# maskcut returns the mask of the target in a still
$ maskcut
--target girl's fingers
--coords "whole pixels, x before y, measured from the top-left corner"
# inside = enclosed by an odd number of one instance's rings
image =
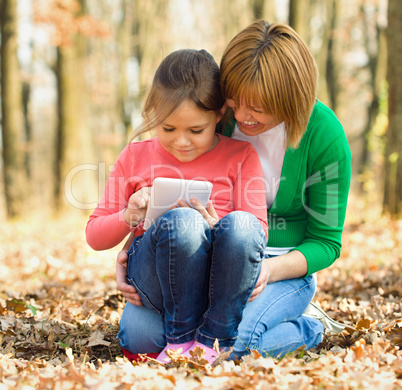
[[[198,201],[195,199],[191,199],[190,202],[194,209],[201,213],[202,216],[206,219],[211,217],[204,206]]]
[[[209,201],[208,202],[207,207],[206,209],[209,214],[210,215],[214,218],[216,219],[220,219],[219,218],[215,210],[211,200]]]
[[[147,208],[148,203],[149,203],[151,187],[143,187],[142,189],[132,194],[129,200],[129,206],[131,205],[132,208],[138,209],[142,209]]]
[[[148,196],[149,197],[151,193],[151,188],[153,187],[144,187],[141,189],[145,195],[146,196]]]
[[[211,204],[212,210],[210,207],[209,211],[198,201],[195,199],[191,199],[191,203],[194,208],[195,209],[199,212],[208,223],[211,229],[219,220],[219,218]],[[208,208],[209,204],[209,202],[207,206]]]
[[[193,208],[201,214],[203,218],[207,221],[211,229],[219,220],[219,218],[212,204],[212,202],[209,202],[207,206],[207,210],[199,201],[194,198],[191,199],[190,200],[191,206],[183,200],[179,200],[178,202],[178,206],[181,207],[191,207]]]
[[[177,201],[177,203],[179,207],[185,207],[189,208],[191,207],[188,203],[181,199]]]
[[[196,199],[192,198],[191,200],[190,198],[190,202],[193,207],[198,210],[206,210],[204,206]]]

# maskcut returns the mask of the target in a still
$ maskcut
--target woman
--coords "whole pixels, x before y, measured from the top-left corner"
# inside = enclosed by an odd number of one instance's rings
[[[230,42],[223,55],[221,63],[221,83],[228,105],[234,113],[232,126],[225,129],[223,134],[251,142],[257,150],[262,164],[266,182],[269,230],[269,239],[266,250],[266,257],[256,287],[251,297],[252,301],[246,306],[239,329],[239,336],[234,353],[243,354],[246,347],[263,351],[275,356],[289,352],[301,346],[312,347],[321,341],[322,324],[315,319],[302,315],[313,296],[316,288],[314,273],[331,265],[340,255],[342,233],[350,184],[351,166],[350,150],[343,128],[332,111],[316,99],[318,73],[314,58],[303,41],[294,30],[283,24],[273,24],[260,20],[243,30]]]
[[[281,356],[303,345],[308,349],[318,344],[322,340],[323,325],[319,320],[304,314],[316,290],[315,272],[330,266],[340,255],[342,233],[350,184],[351,166],[351,156],[344,130],[333,112],[316,99],[318,73],[314,58],[303,41],[294,30],[283,24],[273,24],[260,20],[246,28],[233,38],[224,52],[221,63],[221,82],[224,95],[233,115],[231,125],[224,129],[224,135],[251,142],[258,152],[265,177],[269,232],[265,257],[256,286],[243,312],[243,317],[238,329],[239,335],[234,346],[233,357],[245,355],[249,349],[256,349],[265,356]],[[124,270],[118,267],[118,285],[127,299],[134,299],[137,295],[124,284]],[[159,340],[162,336],[154,329],[154,340]]]

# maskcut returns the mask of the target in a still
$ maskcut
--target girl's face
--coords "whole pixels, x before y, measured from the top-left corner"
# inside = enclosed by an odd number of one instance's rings
[[[218,138],[214,136],[216,125],[223,115],[218,115],[213,111],[203,111],[196,107],[194,103],[189,100],[185,100],[179,107],[156,128],[158,140],[164,149],[182,162],[190,162],[215,147],[218,142]]]
[[[275,127],[279,124],[272,115],[265,112],[263,108],[259,102],[253,102],[249,107],[244,101],[237,106],[235,99],[226,99],[227,106],[232,108],[240,131],[245,134],[249,136],[254,136],[267,131]]]

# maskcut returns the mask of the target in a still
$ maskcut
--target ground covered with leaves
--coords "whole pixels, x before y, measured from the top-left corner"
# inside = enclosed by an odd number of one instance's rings
[[[51,221],[44,219],[35,223],[2,223],[0,229],[0,389],[159,389],[328,389],[402,389],[402,220],[397,221],[364,212],[355,207],[349,215],[344,234],[342,256],[333,266],[319,273],[319,286],[315,299],[333,318],[350,326],[340,335],[326,334],[321,345],[310,351],[299,350],[281,359],[263,358],[255,350],[238,362],[225,361],[213,367],[204,364],[201,350],[199,358],[192,361],[173,356],[173,363],[168,367],[152,361],[133,363],[124,358],[116,337],[119,327],[118,322],[124,306],[124,300],[116,288],[114,273],[117,249],[98,253],[87,247],[84,236],[85,220],[65,218]]]

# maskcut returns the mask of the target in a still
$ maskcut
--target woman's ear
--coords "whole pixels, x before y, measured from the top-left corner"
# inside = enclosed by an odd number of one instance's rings
[[[227,107],[227,103],[225,102],[221,109],[220,109],[218,114],[217,117],[217,123],[222,119],[225,114]]]

